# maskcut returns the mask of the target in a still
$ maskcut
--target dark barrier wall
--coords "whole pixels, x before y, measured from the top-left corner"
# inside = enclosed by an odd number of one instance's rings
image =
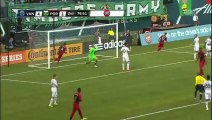
[[[211,24],[211,6],[212,6],[211,4],[207,4],[206,0],[192,0],[192,9],[196,11],[197,11],[199,18],[201,26],[202,25],[207,24]],[[178,0],[173,0],[173,3],[169,4],[168,4],[167,8],[168,6],[168,11],[169,19],[173,20],[174,23],[176,23],[179,16],[179,7]],[[182,16],[180,20],[179,24],[191,24],[192,26],[193,22],[192,17],[194,16]]]

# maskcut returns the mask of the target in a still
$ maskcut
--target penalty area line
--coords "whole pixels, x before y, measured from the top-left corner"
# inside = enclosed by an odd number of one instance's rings
[[[41,68],[43,69],[40,68],[40,69],[28,71],[15,73],[2,75],[0,76],[1,78],[9,76],[19,75],[20,74],[24,74],[28,73],[41,71],[48,70],[50,70],[45,68],[46,69]],[[82,63],[72,64],[60,66],[50,68],[52,69],[62,68],[65,67],[72,66],[85,64],[85,62]],[[135,56],[147,54],[157,53],[159,51],[151,51],[149,52],[141,53],[129,55],[130,56]],[[172,50],[179,49],[183,48],[192,47],[191,45],[187,46],[183,46],[174,48],[166,49],[163,50]],[[99,60],[100,61],[104,61],[113,59],[117,59],[115,58],[111,58],[107,59]]]
[[[195,60],[186,60],[184,61],[183,61],[172,63],[160,65],[153,66],[142,68],[136,69],[129,71],[125,71],[114,73],[113,73],[102,75],[91,77],[79,79],[74,79],[76,80],[68,81],[59,83],[57,84],[62,85],[64,84],[78,82],[92,79],[101,78],[111,76],[123,74],[128,73],[139,71],[144,70],[156,68],[160,67],[164,67],[178,64],[190,62]],[[37,82],[29,81],[16,80],[10,79],[3,79],[2,77],[2,81],[6,81],[17,82],[29,83],[34,84],[40,84],[51,85],[48,83]]]
[[[1,79],[1,81],[5,81],[18,82],[26,83],[35,84],[48,85],[50,85],[50,83],[45,83],[39,82],[25,81],[21,80],[7,79]]]
[[[195,104],[183,105],[185,106],[176,107],[168,109],[155,112],[147,113],[148,114],[143,114],[135,116],[122,119],[120,120],[130,120],[143,117],[157,114],[162,113],[163,113],[176,110],[190,107],[199,105],[202,103],[193,103]],[[204,101],[203,103],[205,103]]]
[[[177,64],[185,63],[190,62],[195,60],[187,60],[183,61],[172,63],[167,64],[159,65],[148,67],[136,69],[128,71],[125,71],[114,73],[103,75],[93,77],[78,79],[70,81],[58,83],[60,84],[64,84],[76,82],[83,81],[91,79],[102,78],[104,77],[117,75],[127,73],[139,71],[143,70],[156,68],[161,67],[169,66]]]

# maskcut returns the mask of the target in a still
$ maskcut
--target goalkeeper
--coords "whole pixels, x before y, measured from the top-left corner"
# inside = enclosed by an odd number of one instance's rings
[[[98,49],[93,45],[89,48],[89,52],[88,59],[89,57],[88,62],[85,63],[88,64],[93,61],[95,62],[94,65],[94,67],[99,67],[95,64],[97,64],[98,60],[95,54],[95,53]]]

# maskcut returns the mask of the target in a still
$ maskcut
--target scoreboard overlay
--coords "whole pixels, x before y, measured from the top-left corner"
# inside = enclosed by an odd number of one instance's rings
[[[104,10],[100,11],[90,10],[18,10],[18,12],[17,16],[20,17],[123,17],[124,15],[124,11],[116,11]]]

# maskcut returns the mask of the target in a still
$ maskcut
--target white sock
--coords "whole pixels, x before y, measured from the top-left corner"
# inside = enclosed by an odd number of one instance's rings
[[[124,63],[122,63],[122,67],[124,71]]]
[[[127,70],[129,70],[129,67],[130,63],[128,61],[127,66]]]
[[[196,57],[197,53],[195,51],[194,56],[194,60],[196,60]]]
[[[206,101],[205,103],[206,109],[210,109],[208,107],[208,102]]]
[[[54,100],[54,104],[57,104],[57,97],[55,97]]]
[[[54,101],[52,97],[49,104],[50,105],[52,105],[53,101]]]
[[[211,51],[208,51],[207,53],[207,57],[211,57]]]

